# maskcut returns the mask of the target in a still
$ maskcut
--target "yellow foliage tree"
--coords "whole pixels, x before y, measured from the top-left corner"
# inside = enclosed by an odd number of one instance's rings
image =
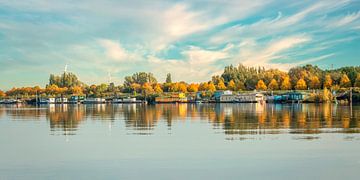
[[[2,98],[6,96],[6,94],[2,91],[0,89],[0,98]]]
[[[267,87],[263,80],[259,80],[256,86],[256,89],[259,90],[267,90]]]
[[[301,78],[301,79],[298,80],[296,85],[295,88],[295,89],[300,90],[306,90],[307,88],[307,86],[305,80]]]
[[[200,83],[199,90],[202,91],[207,91],[208,89],[208,83],[206,82],[202,82],[204,83]]]
[[[331,76],[329,74],[325,76],[324,85],[323,83],[324,88],[331,88],[332,86],[333,81],[332,80]]]
[[[319,78],[317,76],[313,76],[312,78],[311,76],[309,87],[312,89],[320,89],[321,84]]]
[[[187,92],[187,87],[185,83],[180,83],[179,86],[179,91],[185,93]]]
[[[290,79],[287,75],[286,77],[284,77],[283,81],[280,88],[282,89],[280,90],[290,90],[291,88],[291,84]]]
[[[155,84],[154,88],[153,88],[156,93],[158,94],[163,93],[163,89],[162,89],[160,84],[158,83],[156,84]]]
[[[132,83],[131,86],[132,91],[135,92],[140,92],[141,88],[141,85],[137,83]]]
[[[268,89],[273,90],[277,90],[279,87],[277,81],[274,79],[272,79],[268,85]]]
[[[345,87],[343,88],[350,87],[351,87],[351,82],[347,75],[345,74],[343,74],[340,80],[340,87]]]
[[[141,86],[141,90],[144,95],[146,95],[154,93],[154,90],[150,84],[151,83],[145,83]]]
[[[194,83],[191,83],[188,87],[188,91],[191,92],[197,92],[199,89],[199,85]]]
[[[83,95],[83,91],[82,87],[79,86],[75,86],[70,88],[70,93],[74,95]]]
[[[224,84],[223,80],[220,79],[217,85],[217,89],[220,90],[225,90],[226,88],[225,84]]]
[[[228,87],[226,87],[230,90],[235,91],[236,89],[236,85],[234,81],[232,80],[230,80],[228,84]]]
[[[208,90],[212,92],[216,91],[216,88],[214,84],[212,83],[214,82],[210,82],[208,85]]]
[[[324,86],[323,95],[323,101],[327,102],[332,101],[333,97],[332,98],[332,93],[325,87]]]

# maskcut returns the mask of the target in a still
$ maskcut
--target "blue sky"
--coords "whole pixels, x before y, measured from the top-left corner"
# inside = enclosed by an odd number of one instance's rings
[[[37,85],[46,86],[50,72],[57,74],[63,71],[65,65],[68,64],[68,70],[77,74],[84,83],[93,84],[109,81],[109,73],[116,84],[123,82],[124,76],[140,71],[154,72],[159,81],[164,81],[166,73],[171,72],[175,81],[197,82],[209,80],[213,74],[220,74],[225,65],[242,63],[249,66],[262,66],[287,70],[294,66],[310,63],[325,68],[353,65],[360,65],[360,0],[297,1],[279,0],[242,0],[224,1],[220,0],[158,1],[138,0],[126,1],[104,0],[100,1],[88,0],[69,1],[65,0],[30,0],[24,1],[0,0],[0,89],[8,89],[14,86],[32,86]]]

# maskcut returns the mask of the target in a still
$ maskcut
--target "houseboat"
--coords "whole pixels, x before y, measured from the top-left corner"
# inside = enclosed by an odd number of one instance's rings
[[[265,96],[263,94],[259,93],[245,93],[243,94],[238,94],[235,98],[235,102],[242,103],[251,103],[264,102],[265,100]]]
[[[235,102],[236,98],[236,95],[233,94],[232,91],[225,91],[220,95],[219,100],[219,102],[223,103],[227,103],[231,102],[231,103]]]
[[[122,103],[143,103],[146,101],[138,100],[135,98],[127,97],[129,98],[124,98],[122,99]]]
[[[71,96],[69,100],[69,104],[78,104],[83,102],[85,98],[82,96]]]
[[[24,102],[19,99],[3,99],[0,103],[3,104],[18,104]]]
[[[103,98],[88,98],[84,99],[83,103],[86,104],[101,104],[106,103],[106,100]]]
[[[55,101],[56,104],[63,104],[68,103],[68,99],[66,98],[56,98]]]
[[[122,103],[123,102],[122,99],[118,98],[115,98],[114,100],[113,98],[111,102],[114,103]]]
[[[304,99],[304,95],[302,93],[298,92],[290,92],[280,95],[270,96],[267,98],[267,102],[282,103],[294,103],[294,102],[298,103],[303,101]]]

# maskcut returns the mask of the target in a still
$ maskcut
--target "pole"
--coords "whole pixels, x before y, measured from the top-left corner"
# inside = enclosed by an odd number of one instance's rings
[[[350,87],[349,98],[349,103],[352,104],[352,87]]]

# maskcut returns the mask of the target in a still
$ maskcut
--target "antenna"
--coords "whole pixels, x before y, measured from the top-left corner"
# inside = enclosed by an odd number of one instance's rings
[[[110,71],[108,71],[109,85],[112,81],[112,79]]]
[[[67,72],[68,64],[66,64],[64,68],[64,73],[66,73]]]

